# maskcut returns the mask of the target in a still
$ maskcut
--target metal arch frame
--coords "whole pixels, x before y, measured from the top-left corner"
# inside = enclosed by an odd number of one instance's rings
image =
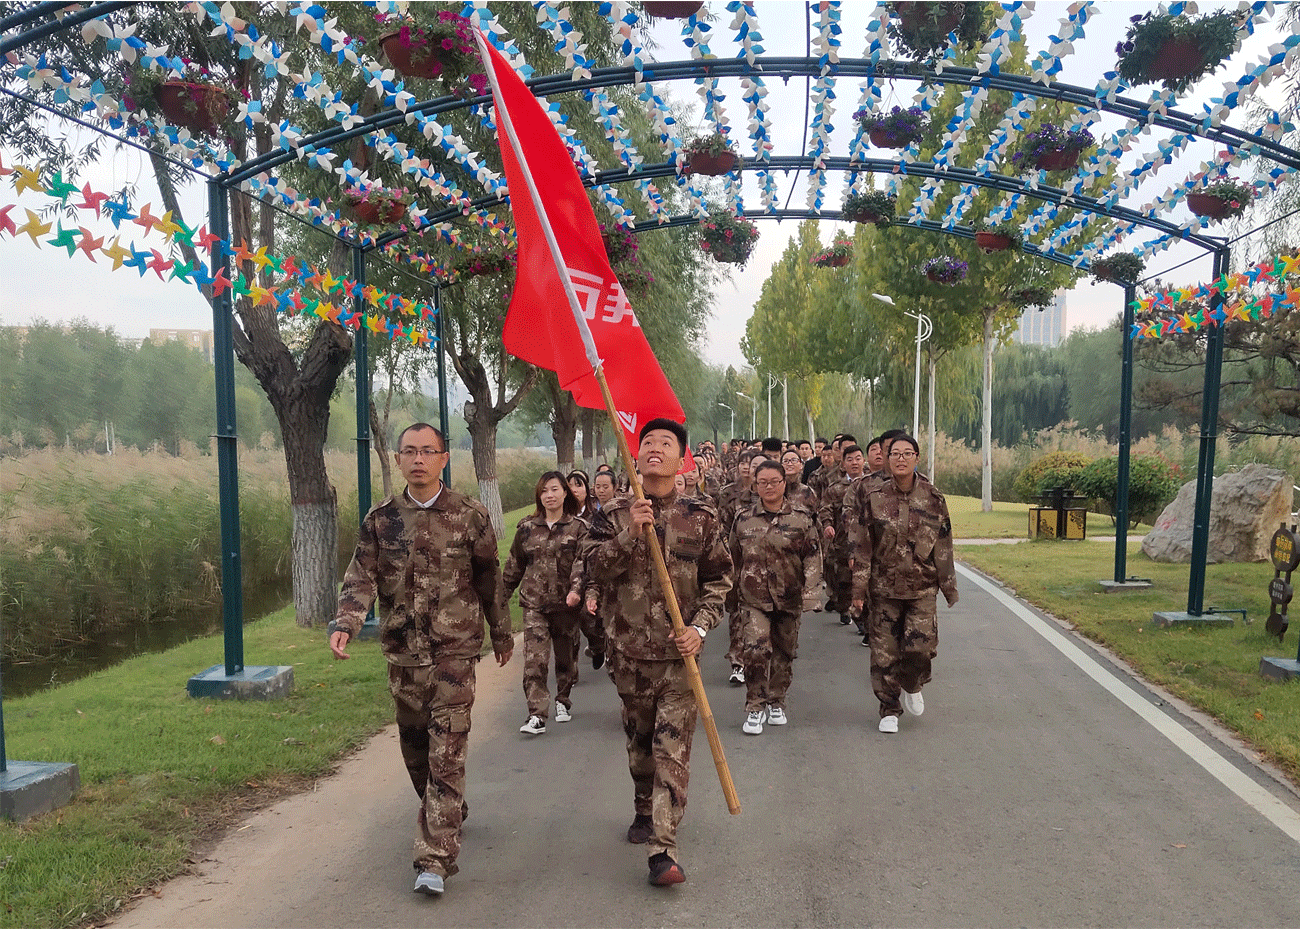
[[[934,179],[1019,194],[1058,205],[1073,207],[1122,222],[1144,226],[1184,240],[1211,251],[1218,248],[1221,240],[1194,233],[1172,222],[1148,216],[1127,208],[1108,206],[1089,196],[1078,196],[1053,186],[1031,186],[1021,178],[954,167],[938,167],[931,163],[902,163],[891,160],[870,158],[857,160],[847,157],[826,157],[820,160],[801,157],[773,157],[766,162],[747,162],[743,171],[790,171],[819,167],[834,171],[868,172]],[[610,170],[583,177],[584,186],[675,176],[676,168],[674,163],[661,163],[636,169]],[[450,208],[427,217],[425,226],[412,231],[391,231],[375,239],[374,247],[382,247],[432,226],[462,217],[462,208]],[[489,195],[473,200],[469,209],[489,207],[503,200],[499,195]],[[744,212],[748,218],[782,217],[783,211],[752,210]],[[824,211],[812,215],[831,218],[839,215],[839,211]],[[655,222],[647,220],[645,229],[653,229]]]

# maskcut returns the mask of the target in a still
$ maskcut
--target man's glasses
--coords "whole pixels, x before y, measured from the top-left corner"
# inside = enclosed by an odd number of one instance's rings
[[[399,450],[399,454],[404,457],[411,458],[418,456],[428,459],[440,454],[445,453],[445,450],[440,450],[426,447],[424,448],[404,447]]]

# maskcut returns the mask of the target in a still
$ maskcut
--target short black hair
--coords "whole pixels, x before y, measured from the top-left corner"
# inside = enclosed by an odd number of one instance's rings
[[[818,436],[815,440],[815,442],[820,442],[825,446],[831,443],[824,437]]]
[[[783,448],[781,439],[774,437],[768,437],[763,439],[760,445],[761,450],[766,451],[779,451]]]
[[[772,459],[765,459],[757,468],[752,470],[752,475],[756,478],[758,473],[763,470],[774,470],[779,471],[783,479],[785,475],[784,467],[779,462]]]
[[[843,447],[841,451],[842,458],[854,453],[864,453],[862,448],[855,443]]]
[[[680,454],[685,455],[688,443],[688,436],[685,426],[671,419],[660,417],[649,420],[642,428],[638,436],[638,443],[641,443],[649,432],[655,430],[667,430],[676,436],[680,445]]]
[[[868,441],[866,448],[868,449],[875,445],[881,444],[883,449],[883,436],[877,435]]]
[[[808,439],[797,439],[791,443],[797,448],[805,444],[811,444]]]
[[[888,429],[879,436],[883,451],[887,454],[892,445],[893,441],[899,437],[906,435],[906,430],[900,428],[896,429]]]
[[[402,446],[402,440],[405,434],[412,431],[429,430],[433,431],[437,437],[441,448],[446,452],[448,446],[445,438],[439,429],[425,422],[418,422],[407,426],[398,434],[396,447],[400,450]]]
[[[919,444],[916,439],[904,432],[902,432],[892,438],[892,442],[896,443],[901,442],[905,442],[911,445],[915,453],[919,456]]]
[[[841,435],[840,438],[841,443],[847,442],[856,443],[857,441],[856,437],[850,434],[844,433],[846,434]],[[843,443],[842,445],[842,453],[843,451]]]

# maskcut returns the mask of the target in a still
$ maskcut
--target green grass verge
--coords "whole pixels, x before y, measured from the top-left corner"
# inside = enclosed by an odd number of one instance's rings
[[[974,497],[945,495],[953,524],[955,538],[1026,538],[1028,529],[1028,510],[1031,504],[994,501],[992,511],[988,513],[981,512],[981,499]],[[1114,526],[1110,517],[1102,514],[1087,513],[1087,535],[1092,536],[1114,536]],[[1140,525],[1131,530],[1129,534],[1144,534],[1150,530],[1150,526]]]
[[[1014,544],[957,547],[958,558],[990,574],[1016,590],[1018,596],[1075,626],[1080,633],[1116,653],[1146,678],[1211,715],[1262,752],[1295,782],[1300,782],[1300,683],[1274,683],[1258,675],[1260,657],[1297,658],[1297,627],[1293,625],[1281,643],[1266,633],[1263,626],[1270,608],[1266,590],[1272,567],[1263,563],[1235,563],[1208,566],[1206,578],[1205,608],[1246,608],[1249,622],[1243,625],[1237,615],[1232,626],[1153,627],[1152,612],[1186,609],[1189,566],[1154,563],[1135,545],[1128,548],[1127,574],[1153,580],[1149,590],[1106,595],[1097,582],[1113,577],[1113,545],[1107,543],[1039,541]]]
[[[294,665],[295,688],[288,698],[270,702],[198,701],[186,695],[186,679],[223,660],[222,636],[197,639],[162,653],[140,656],[69,685],[5,703],[5,730],[9,759],[77,763],[82,789],[69,806],[20,825],[0,821],[0,905],[4,927],[47,928],[88,925],[108,917],[134,895],[182,872],[195,847],[227,828],[240,813],[294,791],[331,772],[337,762],[393,719],[386,667],[375,641],[352,642],[347,663],[333,661],[323,631],[297,628],[291,607],[244,626],[245,657],[249,664]],[[514,524],[531,508],[506,513],[507,534],[499,544],[503,560],[513,538]],[[517,599],[512,599],[512,620],[520,622]]]

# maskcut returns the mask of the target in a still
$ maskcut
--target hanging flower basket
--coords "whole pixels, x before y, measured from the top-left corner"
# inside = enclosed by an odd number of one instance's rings
[[[684,19],[696,14],[703,8],[703,0],[653,0],[653,2],[643,2],[643,8],[649,16],[657,18],[669,18]]]
[[[655,279],[644,267],[639,258],[639,244],[636,234],[624,227],[607,227],[602,223],[600,227],[603,244],[612,270],[628,295],[637,297],[644,296]]]
[[[492,275],[502,273],[512,273],[516,270],[517,255],[513,253],[493,252],[481,252],[473,254],[457,263],[454,268],[457,280],[462,281],[479,276]]]
[[[179,80],[167,80],[157,88],[156,102],[167,121],[175,126],[187,128],[194,133],[219,134],[228,118],[231,104],[229,96],[225,89],[217,85]]]
[[[755,225],[742,217],[724,213],[714,213],[701,223],[701,249],[720,262],[736,263],[743,267],[747,261],[758,238],[758,233]]]
[[[820,268],[839,268],[848,265],[852,258],[853,248],[853,242],[844,236],[840,235],[835,237],[833,244],[824,250],[813,255],[810,259],[811,264]]]
[[[859,110],[853,116],[868,134],[872,145],[878,148],[902,149],[914,142],[921,140],[929,125],[929,118],[919,106],[905,109],[895,106],[888,114]]]
[[[443,9],[434,23],[427,25],[384,14],[376,17],[381,23],[400,25],[397,29],[383,33],[376,41],[395,70],[404,76],[443,80],[454,93],[485,94],[489,83],[481,65],[474,38],[474,27],[470,20]]]
[[[412,200],[411,195],[404,189],[386,189],[376,187],[348,189],[344,194],[344,199],[350,213],[359,223],[369,226],[394,223],[405,217]]]
[[[962,281],[967,277],[968,265],[965,261],[949,256],[941,256],[930,259],[922,265],[921,270],[931,282],[952,285]]]
[[[1241,215],[1253,200],[1254,191],[1252,186],[1228,180],[1224,180],[1197,191],[1188,193],[1186,201],[1190,210],[1198,216],[1219,220]]]
[[[999,252],[1009,250],[1011,246],[1011,241],[1009,237],[989,232],[981,231],[976,233],[975,238],[977,245],[987,253]]]
[[[1238,46],[1237,30],[1241,14],[1223,10],[1194,19],[1186,14],[1174,15],[1150,12],[1133,16],[1125,40],[1116,45],[1118,60],[1116,71],[1124,79],[1133,85],[1161,82],[1165,88],[1180,93],[1200,78],[1214,71]]]
[[[1087,130],[1080,128],[1068,131],[1052,123],[1044,122],[1021,139],[1011,160],[1013,166],[1022,171],[1026,166],[1055,172],[1076,167],[1084,149],[1093,144],[1094,138]]]
[[[1099,280],[1120,284],[1135,283],[1145,266],[1144,260],[1133,254],[1114,254],[1094,261],[1091,266],[1091,272],[1095,281]]]
[[[712,176],[720,176],[732,171],[741,165],[741,160],[724,136],[715,133],[692,140],[684,149],[686,160],[685,171],[689,174]]]
[[[958,46],[969,50],[986,41],[995,18],[989,2],[907,2],[900,0],[889,5],[897,20],[888,27],[900,57],[932,62],[947,45],[949,35],[956,31]]]
[[[881,227],[887,226],[892,222],[896,205],[896,197],[880,190],[870,189],[864,192],[850,193],[844,200],[842,207],[842,218],[857,223],[871,223]]]

